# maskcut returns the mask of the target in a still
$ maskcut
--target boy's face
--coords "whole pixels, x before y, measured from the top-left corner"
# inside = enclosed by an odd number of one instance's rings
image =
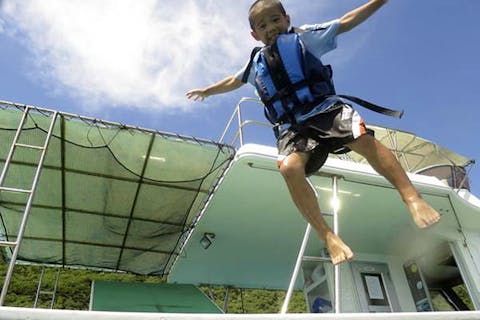
[[[284,15],[278,6],[265,4],[264,2],[261,2],[252,9],[250,16],[252,20],[253,28],[251,35],[257,40],[262,42],[266,45],[272,45],[275,41],[278,35],[287,32],[290,25],[290,18],[288,15]]]

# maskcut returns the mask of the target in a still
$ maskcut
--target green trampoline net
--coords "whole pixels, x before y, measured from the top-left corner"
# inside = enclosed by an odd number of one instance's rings
[[[47,151],[18,256],[18,261],[67,266],[105,269],[143,274],[166,275],[171,267],[210,196],[236,152],[232,147],[204,140],[155,131],[146,130],[68,114],[58,113]],[[31,189],[41,151],[32,149],[16,147],[2,187]],[[0,239],[15,242],[27,200],[27,194],[3,191],[0,194]],[[0,105],[0,161],[3,168],[14,137],[24,110],[22,106],[2,101]],[[33,109],[29,113],[19,139],[19,143],[40,146],[44,144],[52,117],[41,109]],[[5,252],[7,258],[12,254],[9,247]]]

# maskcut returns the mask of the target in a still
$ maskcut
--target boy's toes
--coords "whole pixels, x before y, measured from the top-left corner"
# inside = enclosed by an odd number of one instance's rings
[[[332,263],[335,265],[352,260],[354,257],[354,255],[352,251],[350,250],[345,251],[347,252],[342,252],[342,253],[334,257],[332,257]]]
[[[414,221],[419,228],[426,228],[436,223],[440,220],[440,216],[438,212],[427,203],[423,199],[419,197],[408,201],[406,203]]]
[[[338,236],[331,232],[326,237],[326,244],[333,264],[336,265],[347,261],[353,259],[354,255],[352,251]]]

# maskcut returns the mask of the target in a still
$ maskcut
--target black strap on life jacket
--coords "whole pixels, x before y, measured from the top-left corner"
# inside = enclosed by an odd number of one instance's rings
[[[397,118],[401,118],[403,116],[404,112],[403,110],[400,111],[387,108],[380,106],[354,96],[339,94],[341,95],[336,95],[339,97],[344,98],[353,102],[372,111],[386,115]]]
[[[300,83],[292,83],[292,82],[288,74],[280,54],[276,41],[273,45],[262,48],[262,53],[268,67],[271,79],[274,85],[277,90],[276,94],[268,99],[265,97],[261,98],[266,105],[270,105],[275,101],[279,100],[286,117],[290,120],[291,123],[295,123],[296,119],[294,110],[294,106],[298,106],[302,105],[295,92],[298,88],[306,86],[305,80]]]
[[[250,59],[245,69],[241,80],[243,83],[247,83],[248,82],[248,78],[250,73],[253,62],[254,57],[258,51],[259,51],[263,48],[261,47],[255,47],[252,51],[250,57]]]

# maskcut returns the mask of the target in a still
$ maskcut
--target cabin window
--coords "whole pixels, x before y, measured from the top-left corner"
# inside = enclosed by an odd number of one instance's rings
[[[381,274],[375,273],[361,273],[361,277],[363,285],[368,302],[369,305],[380,306],[390,306],[385,288]]]
[[[434,311],[458,311],[475,310],[473,304],[467,291],[464,284],[461,284],[450,288],[438,289],[431,289],[430,293],[432,301],[432,304]]]
[[[420,170],[416,173],[420,174],[435,177],[449,185],[450,187],[458,189],[465,189],[470,190],[469,180],[466,171],[464,167],[448,165],[439,165]]]

